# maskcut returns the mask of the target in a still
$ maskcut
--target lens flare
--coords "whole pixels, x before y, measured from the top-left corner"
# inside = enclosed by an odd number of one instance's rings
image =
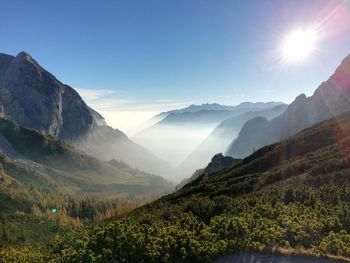
[[[314,53],[316,49],[316,45],[318,38],[318,32],[313,29],[297,29],[286,36],[283,42],[281,50],[283,60],[287,62],[299,62],[304,60]]]

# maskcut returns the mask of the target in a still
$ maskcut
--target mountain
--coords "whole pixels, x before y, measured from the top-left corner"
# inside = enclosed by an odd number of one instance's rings
[[[88,110],[89,108],[90,113],[98,126],[108,126],[108,125],[105,120],[103,116],[93,109],[89,107]]]
[[[250,111],[255,111],[272,107],[283,104],[284,103],[278,102],[258,102],[254,103],[250,102],[244,102],[236,106],[230,106],[222,105],[214,103],[212,104],[192,105],[183,109],[171,111],[166,113],[166,117],[164,119],[157,123],[157,125],[177,125],[201,123],[219,123],[229,117],[231,117]]]
[[[175,113],[184,113],[186,112],[193,113],[201,111],[225,111],[229,110],[248,109],[261,109],[276,106],[284,103],[280,102],[243,102],[239,104],[234,106],[227,105],[223,105],[216,103],[207,103],[199,105],[191,105],[187,107],[180,109],[173,110],[165,112],[163,112],[155,116],[166,116]]]
[[[75,90],[57,80],[53,75],[46,71],[29,55],[22,51],[15,57],[3,54],[0,54],[0,103],[1,115],[16,122],[20,123],[24,126],[47,132],[62,139],[76,138],[83,134],[87,133],[92,124],[93,120],[88,107]]]
[[[167,173],[171,168],[167,163],[154,156],[151,152],[133,142],[123,133],[108,126],[102,116],[94,110],[89,107],[75,90],[69,86],[62,83],[38,64],[29,54],[22,52],[15,57],[3,54],[0,54],[0,116],[7,118],[26,127],[35,129],[46,132],[74,145],[88,154],[107,161],[113,159],[118,159],[132,166],[146,171],[151,173],[162,174]]]
[[[184,186],[185,185],[195,180],[199,177],[204,176],[209,176],[212,174],[221,170],[221,171],[225,169],[231,168],[235,165],[239,164],[242,160],[240,159],[235,159],[231,157],[227,156],[223,156],[223,154],[221,153],[217,153],[219,154],[214,155],[209,163],[205,168],[199,169],[196,170],[191,177],[186,179],[182,180],[180,184],[176,186],[177,190]]]
[[[205,111],[218,110],[223,110],[221,111],[230,110],[237,110],[238,108],[242,109],[247,108],[251,108],[255,109],[260,107],[265,108],[269,106],[273,106],[281,104],[281,102],[267,102],[269,103],[259,102],[254,103],[252,102],[242,102],[241,104],[234,106],[223,105],[215,103],[207,103],[199,105],[191,105],[187,107],[183,108],[159,113],[137,127],[131,130],[132,135],[135,136],[138,134],[151,127],[162,120],[169,115],[175,113],[183,113],[188,112],[193,113],[205,110]]]
[[[156,124],[131,137],[138,143],[149,149],[157,155],[162,157],[176,167],[182,163],[187,156],[193,152],[196,148],[213,130],[216,126],[220,124],[223,120],[252,111],[259,111],[283,104],[279,102],[269,102],[265,103],[261,102],[254,103],[247,102],[234,106],[228,106],[217,104],[212,104],[192,105],[182,109],[166,112],[154,117],[160,120]],[[194,167],[197,168],[202,166],[207,163],[212,155],[209,155],[202,165]],[[192,173],[192,169],[185,177]],[[223,151],[223,149],[216,152]]]
[[[26,128],[4,118],[0,118],[0,147],[2,151],[1,156],[3,167],[6,174],[21,184],[29,184],[37,188],[49,188],[50,184],[57,191],[64,193],[75,194],[84,194],[104,196],[108,197],[113,196],[123,197],[130,196],[149,196],[156,193],[160,194],[171,190],[172,186],[169,182],[159,176],[155,176],[132,168],[122,163],[116,161],[107,163],[83,154],[70,145],[49,134]]]
[[[308,256],[327,257],[335,259],[350,260],[350,224],[349,220],[350,176],[349,164],[350,156],[350,111],[336,118],[325,121],[311,127],[284,141],[261,148],[238,164],[228,169],[218,171],[208,176],[202,175],[176,192],[135,210],[127,215],[110,220],[95,227],[73,232],[60,239],[52,241],[52,245],[45,244],[35,250],[38,254],[71,262],[79,262],[89,257],[98,258],[100,262],[215,262],[222,256],[238,253],[242,251],[255,251],[269,253],[283,253],[291,255],[303,254]],[[76,240],[84,240],[78,246]],[[29,250],[22,247],[23,254]]]
[[[240,157],[246,156],[262,146],[287,138],[301,130],[316,123],[346,111],[350,109],[350,54],[342,62],[333,75],[319,86],[311,97],[307,97],[303,94],[299,95],[289,106],[283,114],[269,121],[267,119],[257,118],[246,123],[240,132],[239,136],[229,147],[226,153],[231,156]]]
[[[220,153],[213,156],[213,157],[207,166],[204,170],[204,174],[205,176],[209,176],[219,171],[221,171],[225,169],[233,167],[233,166],[238,164],[242,161],[239,159],[235,159],[231,157],[227,156],[223,156],[223,155],[224,154]]]
[[[226,119],[219,124],[210,134],[177,168],[178,173],[183,175],[190,174],[197,168],[205,166],[209,161],[212,156],[217,153],[225,151],[227,147],[238,134],[244,123],[250,119],[258,116],[263,117],[270,119],[279,115],[283,113],[288,106],[285,104],[281,104],[270,108],[263,108],[260,110],[251,111]]]

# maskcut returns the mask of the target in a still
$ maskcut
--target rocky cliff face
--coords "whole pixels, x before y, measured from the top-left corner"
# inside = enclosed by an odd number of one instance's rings
[[[20,52],[16,57],[0,54],[0,116],[8,119],[24,126],[46,132],[54,136],[64,140],[75,146],[89,155],[107,161],[112,159],[116,159],[124,162],[134,167],[153,173],[161,175],[168,173],[171,168],[168,164],[154,156],[147,150],[133,142],[123,133],[108,126],[102,116],[94,110],[89,107],[75,90],[69,86],[62,83],[38,64],[31,56],[24,52]]]
[[[303,94],[299,95],[281,116],[275,118],[270,121],[258,119],[249,121],[243,127],[238,138],[232,143],[227,151],[227,154],[236,157],[244,157],[252,153],[252,151],[265,145],[273,143],[295,134],[303,129],[323,120],[333,117],[350,109],[350,56],[347,56],[342,62],[333,75],[319,86],[311,97],[307,97]]]
[[[78,137],[87,132],[92,125],[93,119],[88,107],[75,90],[68,86],[63,84],[51,74],[45,70],[28,54],[21,52],[16,57],[0,54],[0,110],[1,116],[10,119],[28,127],[44,131],[63,139],[69,139]]]

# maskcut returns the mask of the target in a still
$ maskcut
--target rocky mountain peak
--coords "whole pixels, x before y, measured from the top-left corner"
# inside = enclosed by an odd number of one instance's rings
[[[23,51],[21,51],[21,52],[17,54],[16,58],[19,58],[24,59],[29,61],[34,59],[27,53]]]
[[[26,74],[32,78],[36,78],[41,76],[42,72],[44,69],[40,67],[40,65],[28,54],[24,52],[21,52],[11,60],[11,64],[8,69],[11,70],[13,74],[22,74],[22,75]],[[11,75],[10,74],[9,78],[13,78],[15,76]]]
[[[93,118],[87,106],[80,96],[70,87],[63,84],[43,68],[26,52],[20,52],[16,57],[10,56],[0,56],[0,97],[1,115],[26,127],[32,128],[44,131],[63,139],[67,139],[81,136],[87,132],[91,126]]]

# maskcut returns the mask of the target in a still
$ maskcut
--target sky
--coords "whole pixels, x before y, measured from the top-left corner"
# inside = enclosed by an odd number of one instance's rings
[[[159,112],[183,107],[191,104],[210,103],[214,102],[232,105],[245,101],[281,101],[289,103],[300,93],[311,95],[318,85],[332,74],[343,58],[350,53],[350,0],[249,0],[245,1],[231,0],[176,0],[103,0],[62,0],[58,1],[36,0],[0,0],[0,53],[15,55],[24,50],[60,80],[76,89],[89,105],[104,115],[109,124],[126,132]],[[281,53],[281,47],[289,33],[301,28],[317,28],[316,50],[307,58],[296,63],[285,62]]]

